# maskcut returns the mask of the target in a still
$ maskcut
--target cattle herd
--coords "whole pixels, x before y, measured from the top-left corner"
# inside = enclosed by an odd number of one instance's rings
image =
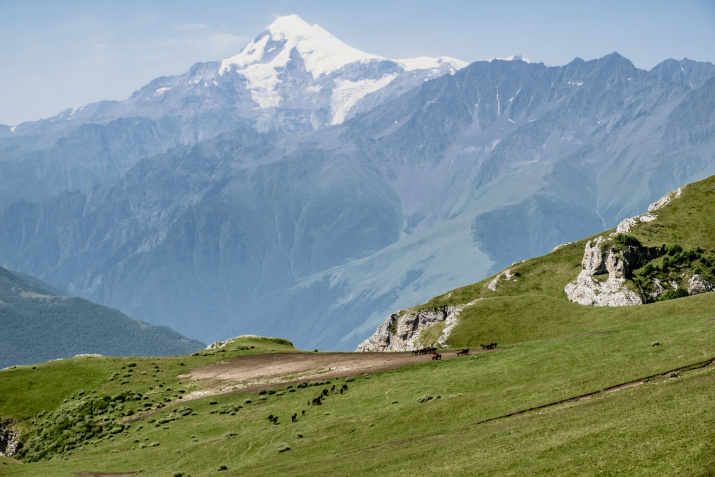
[[[336,394],[342,394],[348,390],[347,384],[343,384],[341,388],[337,391],[334,384],[330,389],[323,389],[321,393],[317,397],[313,399],[308,401],[308,406],[314,405],[312,406],[322,405],[322,401],[328,397],[331,393]],[[266,418],[275,425],[279,424],[278,421],[278,416],[270,415]],[[293,413],[291,417],[291,422],[297,422],[298,413]],[[306,410],[301,410],[301,416],[305,416]]]
[[[348,390],[347,384],[343,384],[339,390],[336,390],[336,386],[334,385],[329,389],[323,389],[321,393],[316,397],[308,401],[308,406],[315,406],[322,405],[322,401],[327,398],[330,394],[342,394]],[[414,356],[431,354],[432,360],[441,360],[442,356],[438,351],[436,347],[431,346],[413,350],[412,351],[412,355]],[[481,344],[482,350],[493,349],[497,348],[497,342],[486,344]],[[469,354],[469,348],[465,348],[457,351],[455,356],[464,356]],[[267,418],[271,423],[278,425],[278,417],[271,414]],[[294,412],[291,418],[292,422],[297,422],[298,414]],[[301,415],[305,416],[306,411],[302,410]]]
[[[412,350],[412,355],[415,356],[422,355],[431,354],[433,360],[441,360],[442,355],[437,352],[437,347],[431,346]],[[497,348],[497,342],[487,344],[481,344],[482,350],[489,350]],[[459,350],[456,353],[457,356],[469,355],[469,348],[465,349]]]

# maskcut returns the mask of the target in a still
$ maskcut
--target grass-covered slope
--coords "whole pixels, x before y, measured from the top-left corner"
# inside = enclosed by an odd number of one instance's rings
[[[303,384],[274,382],[271,389],[216,394],[213,379],[191,379],[192,371],[215,363],[222,370],[243,355],[261,353],[298,353],[287,341],[244,337],[219,348],[181,357],[145,358],[78,358],[0,371],[0,421],[20,436],[25,448],[14,459],[0,458],[0,474],[10,476],[65,476],[79,472],[136,473],[147,476],[302,475],[584,475],[703,476],[715,474],[715,422],[712,417],[713,384],[715,380],[715,292],[627,307],[590,307],[569,302],[562,288],[579,274],[585,240],[509,267],[513,278],[504,277],[490,290],[491,279],[446,293],[417,308],[473,304],[466,306],[448,341],[456,348],[497,341],[498,349],[437,361],[428,361],[366,376],[356,368],[353,376]],[[684,250],[701,248],[706,256],[715,248],[714,238],[696,227],[711,227],[713,178],[685,187],[682,196],[656,212],[658,219],[628,232],[644,246],[680,245]],[[698,259],[678,264],[674,273],[688,274],[705,265]],[[325,389],[328,394],[320,406],[307,404]],[[331,386],[350,388],[344,393],[330,393]],[[691,217],[691,224],[679,221],[680,216]],[[279,416],[276,424],[267,419],[268,415]],[[442,351],[444,358],[452,358],[454,352]]]
[[[148,356],[186,354],[205,347],[204,343],[189,339],[167,327],[151,325],[131,319],[117,310],[102,306],[80,298],[68,296],[33,278],[0,267],[0,369],[8,366],[35,363],[55,359],[71,357],[80,354],[100,354],[114,356]]]
[[[704,180],[686,185],[677,198],[673,197],[667,204],[652,212],[658,218],[649,222],[639,222],[624,236],[643,247],[662,249],[662,255],[650,261],[645,261],[629,273],[625,285],[642,294],[646,305],[614,308],[582,306],[569,301],[564,290],[567,284],[574,281],[581,270],[585,244],[600,235],[620,246],[612,230],[562,246],[548,254],[523,261],[508,267],[509,274],[501,272],[480,282],[450,291],[410,310],[435,308],[446,305],[467,305],[461,314],[460,321],[450,335],[449,344],[454,347],[475,346],[481,343],[496,341],[501,344],[516,343],[520,341],[602,330],[614,324],[640,321],[669,316],[681,310],[689,313],[697,311],[700,302],[691,300],[659,301],[665,298],[674,298],[682,295],[669,293],[654,299],[647,296],[656,277],[663,283],[677,284],[680,291],[694,273],[715,284],[715,204],[715,175]],[[439,333],[423,333],[425,342],[437,337]]]
[[[72,475],[77,472],[139,472],[146,476],[297,475],[334,475],[338,468],[343,475],[505,475],[511,473],[519,475],[706,475],[715,469],[715,429],[711,416],[713,366],[704,366],[715,354],[715,324],[703,313],[678,312],[671,316],[608,327],[611,333],[551,340],[535,340],[488,353],[414,365],[387,372],[321,382],[321,386],[279,386],[267,392],[213,395],[193,400],[182,399],[206,384],[181,377],[192,369],[248,352],[293,351],[290,346],[270,340],[255,340],[256,348],[206,351],[182,358],[78,358],[0,372],[0,416],[18,419],[27,446],[20,465],[11,459],[0,463],[3,476]],[[330,393],[321,406],[307,406],[307,402],[332,385],[350,387],[344,394]],[[705,309],[715,305],[712,294],[689,298]],[[598,391],[634,381],[633,386],[610,392]],[[267,415],[279,416],[277,425],[268,421]],[[28,382],[45,384],[28,387]]]

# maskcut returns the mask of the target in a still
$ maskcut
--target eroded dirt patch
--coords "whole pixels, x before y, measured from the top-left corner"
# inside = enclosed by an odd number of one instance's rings
[[[368,373],[372,373],[399,368],[408,365],[433,360],[431,355],[414,355],[410,352],[378,352],[370,353],[337,352],[333,353],[278,353],[241,356],[228,359],[225,363],[206,366],[194,369],[190,373],[180,376],[181,379],[201,380],[211,382],[207,388],[187,394],[183,399],[189,399],[238,390],[245,391],[256,391],[287,384],[322,379],[348,377]],[[442,359],[456,358],[456,351],[441,352]],[[472,355],[490,352],[471,350]]]

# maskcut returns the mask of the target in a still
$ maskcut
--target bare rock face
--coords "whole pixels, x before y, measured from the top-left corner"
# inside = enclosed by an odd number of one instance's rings
[[[584,256],[582,260],[582,271],[586,272],[587,275],[591,276],[606,273],[605,263],[603,259],[602,243],[605,241],[600,235],[592,246],[590,241],[587,242],[585,247]]]
[[[357,347],[356,351],[360,352],[377,351],[408,351],[418,348],[417,340],[421,331],[446,320],[448,326],[455,324],[459,314],[465,306],[444,306],[438,308],[421,310],[405,313],[401,312],[393,313],[377,328],[376,332]],[[441,346],[446,346],[446,337],[449,333],[443,333],[439,340]]]
[[[613,242],[599,236],[593,244],[589,241],[586,245],[582,262],[582,269],[575,282],[569,283],[564,289],[569,299],[574,302],[585,305],[598,306],[625,306],[642,304],[643,300],[639,295],[625,286],[626,277],[629,271],[640,264],[645,255],[652,254],[631,246],[619,251],[613,248]],[[604,280],[594,277],[608,273],[608,278]]]
[[[510,269],[507,269],[497,275],[488,285],[488,289],[492,291],[496,291],[498,287],[502,280],[507,280],[511,281],[515,275],[512,274]]]
[[[18,435],[9,430],[10,421],[4,421],[0,420],[0,456],[13,456],[22,447],[22,443],[19,440]]]
[[[648,208],[648,212],[654,211],[662,207],[670,202],[671,200],[679,198],[682,194],[683,188],[685,187],[681,187],[667,194],[663,197],[652,204]]]
[[[636,226],[640,222],[646,223],[657,219],[657,215],[652,214],[648,213],[643,215],[629,218],[625,219],[618,224],[616,231],[616,233],[626,233],[630,232],[631,228]]]
[[[696,295],[713,291],[714,287],[712,283],[704,279],[699,275],[695,273],[690,279],[688,283],[688,295]]]

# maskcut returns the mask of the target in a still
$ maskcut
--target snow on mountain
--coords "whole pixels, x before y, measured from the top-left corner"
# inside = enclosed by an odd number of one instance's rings
[[[395,60],[363,52],[347,45],[319,26],[309,24],[296,15],[287,15],[279,18],[245,47],[239,54],[222,61],[218,73],[220,77],[231,72],[247,79],[245,87],[251,92],[251,98],[262,108],[274,108],[281,107],[294,98],[287,98],[284,91],[288,85],[293,85],[296,74],[305,73],[301,80],[310,83],[304,90],[309,95],[327,95],[330,99],[327,109],[331,112],[328,124],[339,124],[349,117],[349,113],[353,106],[367,95],[387,86],[403,73],[416,71],[420,81],[454,73],[468,64],[463,61],[447,57],[433,58],[429,57]],[[360,73],[360,68],[366,71]]]
[[[263,132],[300,133],[341,123],[397,97],[429,80],[462,69],[467,63],[448,57],[433,58],[425,57],[396,60],[362,52],[345,44],[317,25],[310,25],[294,14],[277,19],[236,55],[228,59],[196,63],[183,74],[156,78],[122,101],[103,101],[64,111],[50,118],[21,124],[14,128],[0,126],[0,177],[15,172],[16,163],[22,163],[22,172],[13,174],[25,179],[0,183],[0,205],[21,199],[40,200],[68,190],[91,191],[96,184],[118,179],[140,160],[163,152],[178,145],[192,145],[236,128],[250,128]]]
[[[291,51],[295,48],[305,64],[306,71],[310,73],[314,79],[339,69],[350,63],[384,58],[363,52],[347,45],[322,28],[318,25],[310,25],[295,14],[277,18],[267,29],[251,42],[237,55],[223,61],[218,74],[222,74],[228,69],[234,66],[241,70],[260,63],[273,68],[285,67],[291,59]]]
[[[505,58],[495,58],[489,61],[497,60],[508,61],[522,61],[528,63],[533,63],[530,59],[526,58],[521,55],[512,55],[512,56]]]

